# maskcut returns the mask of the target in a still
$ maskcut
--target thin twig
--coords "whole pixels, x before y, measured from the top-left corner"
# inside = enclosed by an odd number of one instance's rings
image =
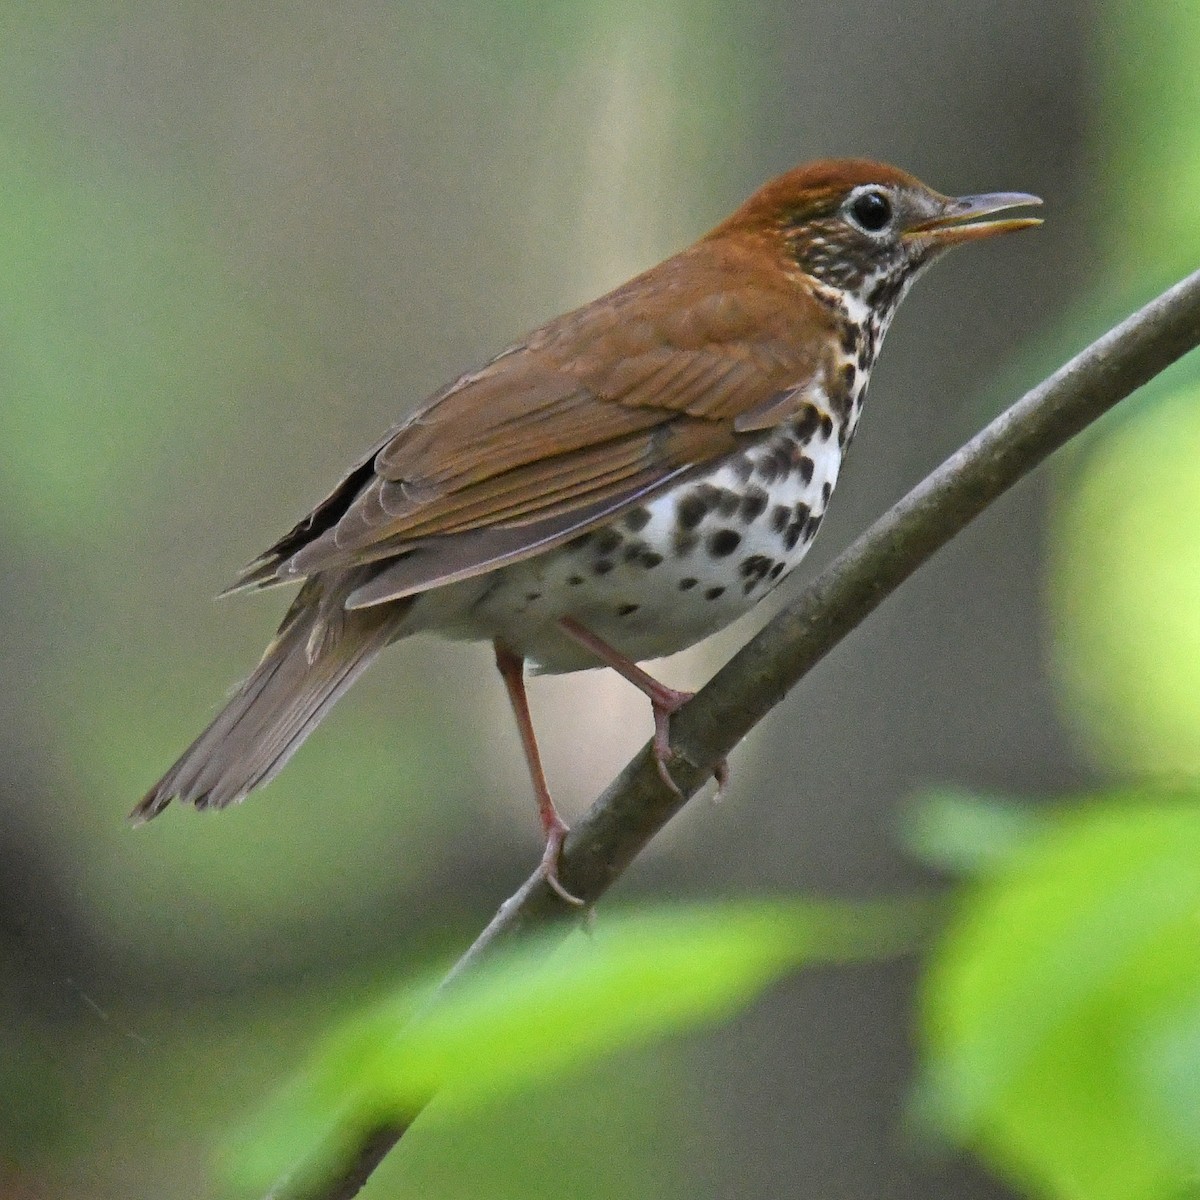
[[[670,765],[681,795],[665,788],[648,745],[637,755],[573,829],[561,853],[560,880],[571,893],[592,905],[620,876],[649,839],[708,781],[715,768],[804,675],[921,565],[992,502],[1077,433],[1200,343],[1200,271],[1192,274],[1099,339],[994,420],[876,522],[730,660],[673,719],[671,744],[677,755]],[[579,915],[535,873],[502,907],[441,984],[449,988],[503,944],[530,928],[578,921]],[[283,1200],[350,1200],[408,1126],[373,1129],[337,1179],[271,1193]]]

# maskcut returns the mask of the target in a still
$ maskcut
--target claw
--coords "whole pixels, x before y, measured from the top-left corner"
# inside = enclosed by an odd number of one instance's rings
[[[558,819],[548,826],[546,832],[546,843],[540,866],[540,870],[547,883],[561,899],[574,906],[583,907],[586,902],[567,890],[558,878],[558,865],[562,846],[569,829],[565,822]]]
[[[683,798],[682,792],[670,774],[667,764],[678,755],[669,744],[670,717],[695,694],[687,692],[674,692],[670,700],[652,699],[655,727],[653,750],[658,772],[666,785],[679,797]],[[717,784],[717,790],[712,802],[718,803],[724,798],[730,778],[728,762],[722,759],[713,766],[712,775]]]
[[[730,771],[727,760],[722,759],[713,766],[713,777],[717,784],[717,789],[713,799],[714,804],[719,803],[723,800],[727,790],[730,776]]]
[[[660,684],[660,691],[651,697],[655,729],[653,741],[653,751],[658,772],[668,788],[682,799],[683,795],[670,773],[667,765],[676,755],[669,743],[670,717],[692,697],[693,693],[666,688]]]
[[[655,753],[655,760],[657,772],[668,789],[681,799],[684,799],[683,793],[671,775],[666,762],[675,755],[669,749],[666,758],[660,754],[656,744]]]
[[[565,617],[559,620],[558,625],[569,637],[595,654],[598,660],[614,669],[650,699],[654,718],[653,752],[658,772],[664,783],[677,797],[683,798],[682,792],[670,774],[667,764],[676,756],[669,742],[671,716],[692,698],[694,693],[673,689],[648,674],[635,663],[573,618]],[[718,784],[718,798],[723,795],[728,779],[728,766],[722,761],[714,767],[713,774]]]

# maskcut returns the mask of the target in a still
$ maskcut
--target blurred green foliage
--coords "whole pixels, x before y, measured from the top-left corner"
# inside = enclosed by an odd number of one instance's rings
[[[1063,707],[1099,760],[1126,777],[1153,781],[1127,793],[1062,800],[1051,814],[949,792],[931,796],[908,822],[908,843],[942,869],[968,872],[924,983],[921,1020],[928,1061],[918,1109],[932,1128],[979,1153],[1021,1193],[1053,1200],[1175,1200],[1200,1194],[1200,1059],[1196,1056],[1200,1023],[1200,792],[1158,790],[1155,782],[1200,778],[1200,363],[1194,353],[1090,433],[1057,475],[1058,495],[1050,542],[1050,610]],[[1200,8],[1184,2],[1145,6],[1114,0],[1097,26],[1096,75],[1101,84],[1104,184],[1093,208],[1107,229],[1096,277],[1059,340],[1063,348],[1081,344],[1080,329],[1097,327],[1200,263],[1194,198],[1200,181]]]
[[[1185,777],[1200,775],[1200,473],[1200,385],[1181,389],[1142,409],[1095,440],[1063,493],[1056,525],[1053,586],[1061,668],[1069,703],[1097,749],[1119,768],[1142,776]]]
[[[516,1095],[506,1093],[467,1112],[442,1108],[435,1100],[405,1136],[403,1150],[390,1156],[363,1190],[363,1200],[424,1200],[474,1200],[481,1196],[503,1200],[522,1200],[550,1193],[593,1200],[618,1196],[638,1200],[683,1200],[695,1194],[696,1178],[712,1160],[698,1133],[688,1101],[704,1081],[691,1075],[682,1048],[657,1046],[629,1052],[529,1086]]]
[[[904,846],[918,858],[952,875],[982,875],[1006,866],[1016,851],[1038,836],[1045,824],[1042,815],[1027,804],[995,797],[983,798],[961,790],[944,788],[927,792],[903,816],[900,832]]]
[[[321,1178],[370,1132],[381,1125],[406,1124],[435,1094],[440,1123],[457,1113],[470,1123],[484,1107],[493,1118],[505,1097],[518,1112],[530,1113],[529,1089],[616,1051],[730,1015],[772,981],[805,962],[851,960],[896,951],[910,945],[919,911],[880,906],[860,907],[764,902],[606,912],[586,934],[576,934],[560,945],[560,933],[543,933],[502,952],[431,1001],[438,976],[402,988],[328,1037],[314,1060],[260,1119],[243,1132],[228,1153],[228,1173],[242,1194],[259,1194],[283,1177]]]
[[[1090,745],[1105,762],[1128,774],[1171,778],[1200,774],[1200,511],[1200,358],[1193,354],[1157,379],[1089,437],[1061,475],[1051,542],[1050,608],[1065,705]],[[1193,217],[1200,179],[1200,8],[1184,1],[1146,6],[1111,0],[1096,33],[1105,187],[1092,207],[1106,228],[1097,277],[1078,304],[1078,326],[1145,298],[1200,264],[1200,228]]]
[[[184,4],[156,13],[133,4],[20,6],[7,15],[0,59],[6,85],[0,98],[0,379],[0,529],[25,595],[6,666],[22,687],[13,736],[47,776],[29,820],[70,888],[65,904],[101,945],[135,970],[249,976],[287,961],[285,948],[381,941],[377,912],[432,887],[461,855],[526,846],[519,831],[499,832],[511,780],[488,774],[492,693],[461,665],[432,680],[408,646],[384,680],[367,680],[261,800],[212,822],[175,814],[134,834],[120,820],[258,654],[286,604],[283,595],[211,605],[207,596],[307,508],[343,462],[462,362],[437,360],[452,308],[481,357],[538,317],[662,255],[696,230],[677,191],[702,160],[709,185],[737,168],[738,150],[706,162],[715,128],[735,148],[756,87],[720,4],[491,7],[461,0],[432,10],[361,12],[343,28],[317,7],[298,21],[272,9],[226,17]],[[577,212],[567,268],[543,228],[557,204]],[[533,119],[529,97],[556,97],[563,119]],[[484,237],[498,223],[514,229],[508,248]],[[470,178],[468,188],[431,183],[428,176]],[[222,155],[253,158],[240,175]],[[238,179],[252,200],[223,194]]]
[[[191,234],[177,201],[153,178],[116,174],[105,159],[77,159],[71,167],[45,146],[8,138],[0,143],[0,166],[6,185],[0,192],[0,264],[6,285],[0,293],[0,316],[6,332],[0,351],[0,369],[11,392],[0,412],[0,468],[12,509],[23,517],[11,533],[74,555],[103,539],[110,553],[121,553],[123,521],[147,508],[155,476],[145,468],[183,445],[181,417],[215,389],[236,391],[253,356],[253,341],[215,260]],[[188,452],[203,455],[206,447],[192,444]]]
[[[504,841],[485,816],[503,790],[464,750],[463,722],[482,736],[472,673],[437,681],[398,663],[385,706],[353,701],[266,797],[219,820],[167,819],[131,836],[118,819],[252,657],[277,611],[242,618],[201,607],[178,581],[224,577],[311,499],[314,478],[275,444],[318,446],[321,472],[441,378],[447,312],[495,341],[657,258],[696,232],[697,197],[736,169],[781,82],[733,8],[623,3],[374,10],[349,32],[262,10],[246,42],[232,8],[208,24],[186,6],[17,6],[0,41],[0,276],[0,495],[0,528],[42,625],[10,627],[10,674],[27,693],[12,734],[51,781],[36,805],[15,797],[63,894],[53,919],[75,923],[148,994],[178,971],[188,999],[108,1001],[56,976],[73,1020],[4,1017],[0,1083],[23,1103],[0,1117],[1,1151],[41,1170],[64,1194],[191,1197],[203,1190],[213,1127],[234,1128],[220,1170],[238,1195],[298,1164],[320,1170],[365,1123],[402,1114],[439,1091],[365,1195],[659,1197],[692,1195],[688,1065],[654,1040],[727,1017],[796,965],[895,950],[910,927],[901,916],[783,903],[600,915],[593,937],[521,948],[420,1016],[432,976],[397,989],[415,947],[444,949],[456,935],[463,853],[477,874],[483,847]],[[1045,1200],[1134,1200],[1192,1195],[1200,1158],[1199,797],[1145,793],[1061,802],[1052,815],[945,791],[916,812],[907,840],[937,866],[966,874],[924,987],[925,1114],[945,1135],[977,1150],[1013,1185]],[[1198,774],[1200,751],[1200,361],[1193,355],[1093,433],[1058,476],[1047,600],[1063,706],[1104,768],[1135,777]],[[1200,8],[1184,0],[1150,6],[1114,0],[1098,5],[1092,54],[1100,118],[1089,201],[1103,251],[1047,367],[1200,258]],[[329,958],[373,937],[393,955],[371,980],[329,977]],[[214,135],[205,120],[242,132],[226,152],[254,158],[250,171],[187,151]],[[318,1054],[252,1126],[241,1117],[314,1041]],[[379,372],[323,361],[325,324],[344,323],[340,354],[379,362]],[[208,203],[238,185],[261,188],[257,207],[225,202],[226,230],[214,230]],[[492,220],[517,229],[507,249],[486,244]],[[286,181],[321,164],[327,174],[302,193]],[[317,248],[357,267],[341,276]],[[386,998],[357,1016],[364,989]]]
[[[161,961],[179,946],[176,925],[160,902],[168,879],[173,900],[192,911],[188,956],[206,943],[219,956],[252,910],[262,914],[261,933],[295,920],[314,881],[336,870],[326,829],[308,818],[345,787],[345,762],[354,762],[355,787],[382,798],[404,777],[409,794],[402,810],[413,843],[444,827],[418,744],[437,754],[447,739],[434,722],[415,717],[401,730],[370,713],[354,725],[354,754],[325,742],[306,752],[308,770],[296,775],[288,827],[262,816],[208,830],[203,838],[166,828],[135,839],[113,817],[112,805],[79,805],[79,796],[102,797],[126,810],[148,782],[152,762],[164,763],[179,750],[181,695],[170,674],[208,681],[208,696],[218,699],[239,670],[231,658],[214,658],[197,642],[178,646],[168,674],[160,638],[146,636],[145,599],[165,609],[174,586],[166,567],[177,552],[166,529],[145,529],[161,546],[162,577],[147,579],[140,569],[149,548],[134,532],[146,527],[145,515],[187,500],[164,492],[180,458],[204,461],[228,437],[216,416],[254,389],[256,373],[283,368],[210,249],[198,238],[185,202],[158,179],[81,152],[71,165],[46,144],[14,138],[0,143],[0,219],[1,321],[0,369],[11,399],[0,407],[0,473],[6,538],[36,554],[45,594],[69,598],[85,594],[38,665],[26,711],[54,728],[52,769],[72,785],[50,801],[68,806],[76,837],[60,848],[80,856],[72,873],[88,892],[87,914],[101,916],[104,937]],[[359,897],[377,896],[417,866],[366,830],[351,825]],[[193,415],[202,408],[210,417],[199,426]]]
[[[924,981],[921,1021],[927,1050],[923,1111],[942,1131],[978,1150],[1029,1195],[1078,1200],[1149,1200],[1194,1195],[1200,1164],[1200,956],[1196,952],[1200,896],[1200,793],[1170,799],[1134,793],[1078,803],[1030,822],[1043,832],[1010,845],[1006,861],[965,886]],[[974,818],[987,856],[994,850],[985,803]],[[1004,826],[1012,822],[1011,805],[996,814]],[[934,862],[946,858],[935,842]]]
[[[1194,269],[1200,242],[1195,216],[1200,180],[1200,76],[1196,69],[1200,47],[1200,13],[1190,0],[1162,0],[1150,6],[1131,0],[1103,0],[1093,27],[1093,77],[1098,81],[1096,125],[1100,192],[1094,215],[1104,223],[1105,270],[1108,276],[1101,290],[1121,284],[1144,287],[1149,280]]]

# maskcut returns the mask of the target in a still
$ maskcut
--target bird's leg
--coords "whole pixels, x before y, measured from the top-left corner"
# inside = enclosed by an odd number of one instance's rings
[[[529,708],[524,681],[524,660],[497,639],[494,643],[495,660],[508,692],[534,790],[540,820],[546,840],[540,868],[548,884],[562,899],[574,905],[582,905],[583,901],[566,890],[557,877],[560,851],[569,828],[558,812],[548,789]]]
[[[678,795],[683,796],[669,772],[667,764],[675,754],[669,743],[670,717],[692,698],[694,693],[670,688],[640,668],[637,664],[573,618],[563,617],[558,623],[563,632],[590,651],[602,662],[613,669],[647,696],[651,702],[654,720],[653,750],[659,774],[670,789]],[[728,764],[723,760],[714,767],[713,773],[718,785],[718,796],[723,794],[728,778]]]

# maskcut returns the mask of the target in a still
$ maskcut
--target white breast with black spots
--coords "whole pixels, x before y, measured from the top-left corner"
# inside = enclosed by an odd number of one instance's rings
[[[796,421],[709,473],[670,490],[625,514],[622,518],[552,552],[497,572],[470,612],[474,627],[499,637],[545,672],[582,669],[595,663],[555,627],[559,617],[570,615],[635,661],[659,657],[690,646],[746,613],[800,563],[819,527],[837,479],[842,457],[838,425],[830,414],[808,405]]]

